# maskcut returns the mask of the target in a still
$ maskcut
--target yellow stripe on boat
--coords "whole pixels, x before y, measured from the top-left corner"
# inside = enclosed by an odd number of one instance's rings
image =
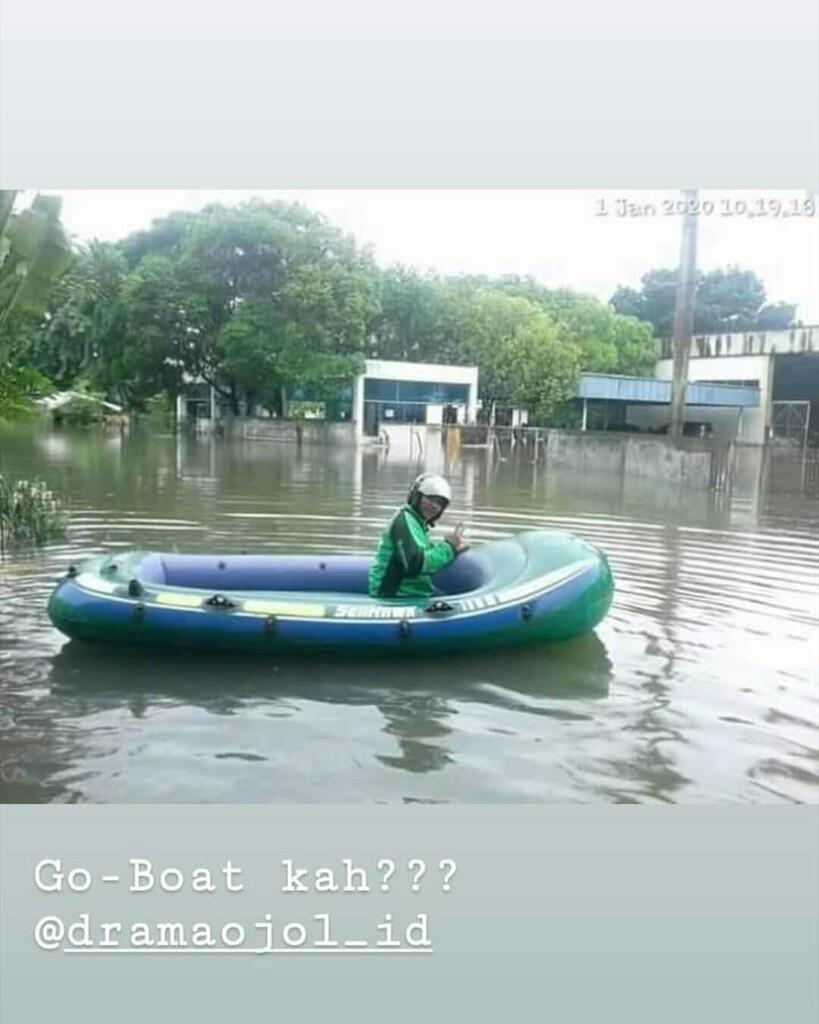
[[[279,615],[297,617],[323,617],[325,613],[325,605],[317,604],[264,600],[256,600],[252,599],[244,602],[242,611],[250,613],[268,615]]]
[[[197,595],[183,594],[171,592],[161,592],[156,595],[155,599],[157,603],[170,606],[184,608],[199,608],[202,604],[202,598]]]

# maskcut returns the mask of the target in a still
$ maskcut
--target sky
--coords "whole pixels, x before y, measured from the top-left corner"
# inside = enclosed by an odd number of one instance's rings
[[[682,193],[670,191],[516,190],[195,190],[75,190],[62,192],[64,225],[79,240],[116,240],[173,210],[194,210],[214,201],[232,205],[254,196],[297,200],[324,214],[363,244],[370,244],[380,265],[400,263],[445,274],[469,273],[530,275],[549,287],[567,287],[608,300],[618,285],[638,287],[641,275],[651,268],[677,266],[682,219],[674,208]],[[735,264],[754,271],[764,281],[768,300],[796,303],[798,319],[819,324],[819,209],[811,216],[804,214],[806,193],[799,191],[701,191],[698,195],[703,208],[699,218],[698,265],[704,271]],[[777,200],[788,216],[775,216]]]

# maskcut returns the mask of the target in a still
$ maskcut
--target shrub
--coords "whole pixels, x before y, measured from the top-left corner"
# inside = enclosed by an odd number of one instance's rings
[[[146,402],[146,411],[149,423],[154,427],[168,428],[172,427],[175,408],[175,402],[170,396],[163,392],[149,398]]]
[[[0,475],[0,549],[17,544],[42,544],[51,539],[64,535],[67,524],[67,515],[60,502],[42,481],[10,480]]]

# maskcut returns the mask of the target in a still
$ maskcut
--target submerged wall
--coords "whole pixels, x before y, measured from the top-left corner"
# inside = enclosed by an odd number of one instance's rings
[[[665,437],[648,437],[626,433],[532,429],[517,430],[514,449],[510,448],[511,428],[497,430],[498,449],[506,458],[513,452],[526,458],[589,475],[616,474],[638,479],[676,482],[698,488],[722,486],[726,473],[733,475],[738,453],[744,446],[697,439],[683,440],[678,446]],[[488,427],[443,428],[438,426],[394,424],[382,427],[381,447],[393,460],[415,462],[439,471],[462,450],[464,457],[493,458],[497,452],[488,442]],[[295,444],[321,444],[335,447],[360,445],[353,424],[314,420],[236,419],[227,426],[232,436],[255,440]],[[376,444],[380,439],[365,438],[364,446]]]
[[[250,439],[292,443],[321,444],[347,444],[354,445],[356,441],[354,425],[348,422],[330,422],[322,420],[288,420],[268,418],[237,418],[231,421],[224,421],[232,436]]]
[[[640,478],[674,481],[707,488],[711,483],[713,446],[676,446],[665,438],[641,438],[625,434],[548,430],[547,434],[546,453],[547,462],[559,466],[568,467],[587,473],[620,473]]]

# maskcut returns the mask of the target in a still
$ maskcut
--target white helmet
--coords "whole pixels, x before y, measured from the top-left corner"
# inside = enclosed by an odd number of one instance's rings
[[[416,508],[418,502],[422,496],[438,498],[442,499],[445,503],[439,515],[432,522],[436,521],[451,502],[452,496],[450,486],[446,479],[439,475],[426,473],[419,476],[415,479],[410,489],[407,500],[410,507]]]

